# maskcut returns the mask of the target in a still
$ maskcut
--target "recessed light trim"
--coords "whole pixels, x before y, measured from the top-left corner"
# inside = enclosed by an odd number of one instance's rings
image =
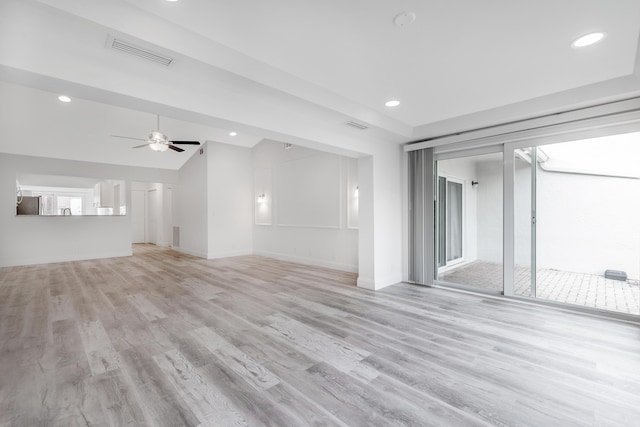
[[[58,98],[60,102],[69,103],[71,100],[71,98],[65,95],[60,95]]]
[[[398,107],[396,106],[400,105],[400,101],[396,100],[390,100],[386,102],[385,101],[385,106],[390,107]]]
[[[237,134],[237,133],[233,131],[228,134],[231,136],[236,136]]]
[[[589,46],[601,41],[606,37],[606,32],[594,32],[579,37],[571,43],[571,47],[576,48],[580,48]]]

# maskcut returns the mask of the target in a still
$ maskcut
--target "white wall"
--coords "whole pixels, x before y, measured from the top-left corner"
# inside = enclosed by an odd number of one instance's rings
[[[376,290],[400,282],[403,277],[403,252],[402,247],[404,240],[402,234],[406,220],[403,216],[402,176],[403,170],[402,149],[392,144],[371,142],[368,148],[374,155],[358,159],[358,173],[360,189],[359,200],[359,275],[357,283],[359,287]]]
[[[447,173],[468,177],[465,188],[467,195],[466,201],[469,208],[466,212],[467,230],[467,245],[469,257],[465,257],[465,261],[480,260],[497,263],[503,263],[503,194],[502,161],[497,159],[484,159],[475,157],[443,161]],[[516,263],[520,265],[529,265],[530,253],[530,191],[530,173],[521,162],[516,162],[516,188],[525,189],[516,191],[515,198],[516,213],[515,224],[515,251]],[[449,162],[460,162],[455,169],[449,167]],[[470,185],[471,179],[478,182],[478,186],[474,188]]]
[[[477,161],[476,167],[478,186],[474,189],[477,196],[477,258],[486,261],[503,264],[503,197],[502,160],[496,160]]]
[[[221,143],[208,141],[206,145],[208,166],[207,170],[208,198],[208,258],[252,254],[253,197],[252,157],[250,148],[239,147]]]
[[[175,249],[204,258],[212,258],[248,254],[252,252],[252,183],[251,154],[250,149],[209,141],[202,147],[203,154],[196,152],[179,171],[179,185],[172,188],[173,210],[174,226],[180,227],[179,245]],[[169,197],[169,193],[165,193],[165,198]]]
[[[208,151],[206,146],[203,146],[203,154],[195,153],[183,166],[179,171],[179,184],[173,187],[173,225],[179,228],[179,245],[173,248],[202,258],[208,258],[208,191],[207,170],[208,166],[207,159]]]
[[[5,154],[0,154],[0,266],[22,265],[131,255],[131,216],[77,216],[55,217],[33,216],[16,216],[15,200],[16,196],[15,177],[19,173],[45,174],[125,180],[127,188],[133,180],[176,182],[178,177],[177,172],[168,170],[122,166],[65,160]]]
[[[602,275],[606,269],[625,270],[630,277],[636,279],[640,277],[640,202],[640,181],[627,179],[549,172],[537,168],[537,267],[542,268]],[[515,264],[522,266],[530,266],[531,235],[530,230],[531,191],[530,164],[516,160],[515,179]],[[501,262],[501,257],[497,256],[502,243],[501,218],[490,204],[478,203],[478,229],[484,232],[479,237],[479,259]],[[485,192],[483,198],[496,202],[502,199],[501,169],[487,164],[479,175],[479,191]]]
[[[131,198],[130,196],[131,203],[128,207],[127,213],[131,216],[132,243],[146,243],[147,233],[146,229],[147,201],[146,189],[136,189],[136,182],[131,185],[134,187],[131,192]]]
[[[292,261],[350,271],[358,271],[358,232],[353,219],[349,228],[349,209],[356,207],[353,192],[357,184],[357,160],[298,146],[285,150],[282,143],[264,140],[252,149],[254,177],[252,204],[254,208],[253,244],[254,253]],[[259,204],[257,200],[259,194],[265,194],[265,202]]]
[[[376,225],[374,219],[374,160],[373,155],[358,159],[359,201],[359,222],[358,245],[358,275],[357,283],[359,287],[370,289],[375,289],[384,285],[379,280],[376,286],[376,235],[375,231]]]
[[[537,267],[595,274],[603,274],[606,269],[625,270],[630,277],[636,279],[640,277],[640,220],[638,214],[640,210],[640,181],[627,179],[546,172],[538,169],[537,178]]]

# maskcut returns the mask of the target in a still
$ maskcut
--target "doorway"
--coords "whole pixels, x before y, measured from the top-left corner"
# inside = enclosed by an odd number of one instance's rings
[[[146,204],[146,190],[132,190],[131,195],[131,204],[132,226],[132,243],[146,243],[146,213],[147,209]]]
[[[133,182],[131,194],[132,238],[132,243],[149,243],[161,246],[170,246],[172,239],[172,186],[161,183],[153,183]]]

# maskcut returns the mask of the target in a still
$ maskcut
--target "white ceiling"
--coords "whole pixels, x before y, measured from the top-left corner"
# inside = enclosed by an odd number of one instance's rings
[[[83,99],[74,99],[69,104],[58,101],[58,94],[0,81],[0,152],[134,166],[144,166],[178,170],[199,147],[191,145],[180,145],[186,152],[179,153],[170,150],[162,153],[152,151],[148,148],[132,148],[145,142],[118,138],[111,135],[145,138],[157,127],[157,115]],[[231,138],[227,131],[197,124],[160,116],[160,130],[171,140],[196,140],[203,144],[208,140],[232,143],[236,145],[251,147],[261,140],[256,136],[241,134]]]
[[[7,95],[14,99],[23,88],[37,108],[14,113],[10,128],[1,127],[0,150],[24,153],[29,150],[42,155],[177,169],[189,155],[158,158],[146,152],[119,151],[111,147],[128,142],[109,140],[109,134],[146,135],[155,125],[154,112],[167,117],[165,131],[173,139],[212,140],[250,146],[266,138],[350,153],[367,153],[370,141],[385,141],[395,144],[639,94],[638,39],[640,32],[640,3],[636,0],[504,2],[468,0],[334,0],[314,1],[286,0],[184,0],[173,2],[154,0],[91,2],[84,0],[4,0],[0,6],[0,79],[21,85],[1,84],[3,116]],[[176,58],[168,69],[104,48],[110,34]],[[575,37],[596,30],[608,32],[604,42],[581,50],[569,47]],[[38,136],[20,144],[5,141],[24,141],[24,115],[37,114],[40,125],[28,131]],[[67,93],[79,99],[63,107],[43,100],[47,93]],[[394,15],[411,10],[417,17],[414,24],[401,29],[392,23]],[[364,132],[343,125],[350,119],[371,127]],[[389,99],[399,99],[402,104],[393,110],[383,105]],[[230,139],[228,131],[238,130],[240,138]]]
[[[550,0],[503,2],[468,0],[413,1],[329,0],[317,1],[191,0],[179,2],[142,0],[129,2],[149,12],[272,66],[413,126],[458,116],[626,75],[632,74],[640,29],[640,2],[633,0],[611,2],[575,0]],[[605,30],[610,34],[605,42],[586,51],[573,50],[569,44],[578,36],[595,30]],[[403,28],[393,25],[393,17],[404,10],[416,13],[415,24]],[[402,100],[401,108],[387,109],[383,103],[390,99]]]

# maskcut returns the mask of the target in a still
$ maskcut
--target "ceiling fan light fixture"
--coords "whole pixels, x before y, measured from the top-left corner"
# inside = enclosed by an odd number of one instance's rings
[[[157,141],[151,140],[149,144],[150,149],[154,151],[161,152],[167,151],[169,148],[168,144]]]
[[[152,131],[149,135],[149,140],[150,142],[154,141],[163,142],[169,141],[168,140],[167,136],[158,131]]]

